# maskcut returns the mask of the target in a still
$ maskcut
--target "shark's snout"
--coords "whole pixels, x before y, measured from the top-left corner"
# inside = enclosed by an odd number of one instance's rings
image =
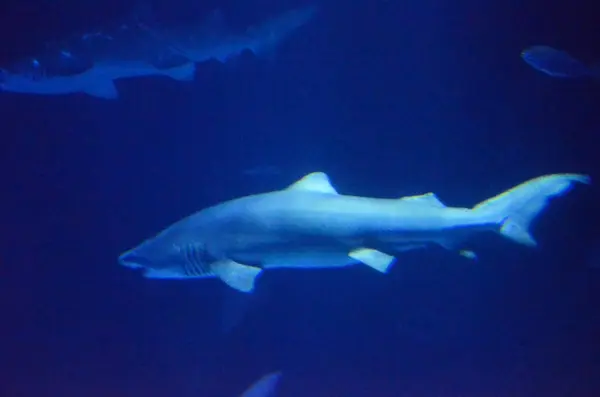
[[[136,269],[139,268],[146,268],[151,265],[151,261],[146,258],[138,253],[135,249],[124,252],[120,255],[118,259],[119,263],[123,266]]]

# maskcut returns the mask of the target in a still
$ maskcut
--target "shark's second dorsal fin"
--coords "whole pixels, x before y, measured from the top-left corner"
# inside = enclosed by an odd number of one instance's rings
[[[410,196],[403,197],[399,200],[417,202],[441,208],[446,207],[439,199],[434,193],[431,192],[420,195]]]
[[[329,178],[325,173],[321,172],[315,172],[307,175],[302,178],[288,187],[287,190],[301,190],[314,192],[334,194],[338,194],[337,192],[331,184]]]

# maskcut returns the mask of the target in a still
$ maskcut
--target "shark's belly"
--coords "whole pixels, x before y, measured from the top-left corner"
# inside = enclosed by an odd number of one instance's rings
[[[284,252],[273,252],[260,256],[260,262],[262,267],[267,268],[335,268],[349,266],[359,262],[349,257],[347,252],[337,251],[316,251],[306,250],[308,251]]]
[[[65,94],[75,92],[76,90],[69,86],[57,85],[53,84],[51,85],[47,85],[41,84],[33,86],[26,84],[21,85],[16,85],[8,87],[7,91],[15,92],[20,93],[32,93],[42,95],[50,95]]]
[[[215,228],[206,234],[211,240],[208,244],[215,257],[232,259],[236,262],[265,267],[321,268],[346,266],[356,263],[348,254],[357,249],[373,249],[392,254],[429,243],[451,240],[459,230],[470,226],[467,219],[462,219],[466,211],[456,212],[450,209],[438,209],[415,204],[399,204],[397,200],[384,200],[309,194],[274,193],[267,196],[251,197],[230,203],[220,208],[219,213],[210,215]]]
[[[254,240],[247,237],[229,240],[228,247],[222,251],[224,256],[241,263],[268,268],[329,268],[349,266],[357,262],[347,255],[352,249],[350,245],[326,239],[307,239],[298,237],[290,240],[277,236],[265,237],[259,240]]]

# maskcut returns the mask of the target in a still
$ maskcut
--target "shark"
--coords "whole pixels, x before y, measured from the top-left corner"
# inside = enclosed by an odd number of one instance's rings
[[[550,174],[529,180],[469,208],[447,206],[433,193],[395,198],[375,198],[340,194],[332,185],[328,176],[322,172],[314,172],[305,176],[285,189],[238,198],[206,208],[178,221],[135,247],[121,254],[118,259],[120,265],[142,270],[145,277],[164,279],[201,278],[217,278],[237,291],[249,293],[254,290],[257,277],[267,268],[338,268],[354,265],[365,265],[381,273],[386,273],[402,252],[435,244],[457,252],[473,234],[491,231],[524,246],[534,247],[537,243],[530,231],[531,224],[547,206],[552,198],[563,195],[576,184],[590,184],[590,177],[582,174]]]
[[[166,76],[178,81],[193,81],[195,72],[195,64],[191,62],[186,62],[180,65],[169,68],[159,68],[148,62],[142,61],[108,61],[97,61],[88,69],[74,75],[46,75],[42,73],[27,74],[21,73],[15,73],[5,70],[0,71],[0,91],[28,94],[47,95],[57,95],[77,93],[83,93],[100,99],[117,99],[119,94],[114,82],[118,79],[148,76]]]
[[[112,33],[100,33],[88,34],[51,45],[38,56],[0,70],[0,91],[28,94],[47,95],[58,95],[76,93],[83,93],[102,99],[118,99],[119,93],[113,82],[118,79],[162,75],[180,81],[190,81],[194,79],[196,64],[214,60],[224,63],[248,51],[256,55],[269,54],[294,31],[309,22],[317,12],[315,5],[289,10],[266,21],[253,26],[240,33],[231,33],[222,26],[220,11],[213,12],[201,27],[183,28],[176,32],[159,32],[140,21],[121,27]]]
[[[265,54],[271,54],[290,34],[309,22],[317,14],[318,8],[313,5],[287,11],[269,19],[262,23],[251,26],[243,32],[237,33],[227,32],[223,25],[221,12],[217,10],[211,13],[202,25],[199,34],[190,34],[189,29],[185,29],[181,32],[165,32],[161,33],[140,22],[138,26],[166,46],[174,53],[181,55],[194,62],[201,63],[213,60],[224,63],[248,51],[257,56]]]

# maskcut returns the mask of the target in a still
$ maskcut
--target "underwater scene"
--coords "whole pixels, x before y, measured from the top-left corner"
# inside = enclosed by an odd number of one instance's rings
[[[426,0],[405,2],[389,0],[7,0],[0,8],[0,82],[2,211],[0,221],[0,397],[600,397],[600,15],[592,2],[501,2]]]

